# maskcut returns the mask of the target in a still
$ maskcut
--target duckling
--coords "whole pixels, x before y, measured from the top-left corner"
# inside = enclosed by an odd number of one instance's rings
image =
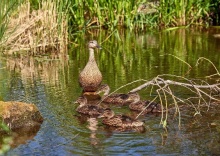
[[[114,112],[108,109],[106,109],[103,114],[98,117],[101,118],[105,118],[102,121],[103,124],[109,126],[113,127],[128,128],[128,129],[131,128],[139,127],[143,126],[144,123],[141,121],[133,119],[130,117],[125,115],[119,114],[120,115],[115,115]]]
[[[140,99],[140,97],[138,93],[134,92],[126,94],[121,93],[111,94],[109,96],[110,88],[107,84],[104,84],[100,86],[97,91],[97,94],[99,94],[103,92],[104,92],[104,94],[102,98],[102,100],[104,103],[120,105],[127,105],[133,102],[139,101]]]
[[[155,102],[145,101],[141,100],[141,101],[134,102],[129,105],[130,110],[141,112],[146,113],[158,113],[163,112],[163,109],[162,109],[160,104]]]
[[[87,104],[87,100],[86,98],[81,96],[82,97],[79,97],[75,103],[79,103],[80,104],[76,109],[77,112],[81,114],[87,115],[91,117],[97,117],[101,115],[103,112],[104,114],[104,110],[107,109],[97,105]]]
[[[98,88],[100,85],[102,81],[102,75],[99,69],[95,60],[94,53],[94,49],[96,48],[101,49],[101,48],[97,42],[96,40],[91,40],[93,41],[89,41],[88,45],[89,51],[89,59],[84,69],[80,72],[79,79],[80,86],[83,88],[83,92],[95,92]]]

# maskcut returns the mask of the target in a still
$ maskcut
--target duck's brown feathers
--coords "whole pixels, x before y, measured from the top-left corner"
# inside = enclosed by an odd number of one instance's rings
[[[99,69],[95,60],[94,51],[95,48],[100,48],[100,47],[97,42],[98,41],[93,40],[88,43],[89,53],[89,59],[85,67],[81,72],[79,76],[79,83],[81,87],[82,87],[84,92],[95,92],[98,88],[100,85],[102,81],[102,75]]]
[[[97,117],[104,113],[105,109],[110,109],[108,108],[104,108],[98,105],[94,105],[90,104],[87,103],[87,99],[85,97],[81,96],[82,97],[79,97],[75,103],[79,103],[80,104],[76,109],[77,112],[81,114],[90,116],[91,117]]]
[[[137,120],[125,115],[119,114],[120,115],[115,115],[115,113],[110,109],[106,109],[103,113],[103,114],[98,117],[101,118],[105,118],[102,121],[102,123],[108,127],[108,130],[112,130],[121,131],[132,131],[143,132],[145,129],[142,121]]]
[[[131,117],[124,115],[115,115],[112,117],[103,119],[102,123],[108,126],[118,127],[125,128],[130,128],[143,126],[143,122],[138,120],[132,119]]]
[[[79,82],[81,86],[82,87],[84,92],[95,92],[98,88],[100,85],[102,81],[102,75],[95,61],[95,60],[93,61],[88,61],[87,65],[85,67],[82,71],[79,76]]]
[[[90,104],[86,105],[81,107],[79,107],[75,110],[79,113],[93,117],[97,117],[101,115],[104,111],[105,109],[101,107],[94,105],[88,105]]]
[[[134,101],[131,97],[130,99],[130,95],[128,94],[114,94],[107,96],[103,98],[103,102],[111,104],[110,103],[112,104],[125,105],[132,103]]]
[[[160,104],[158,103],[147,101],[140,101],[132,103],[129,105],[130,110],[141,112],[146,113],[151,113],[149,112],[154,113],[158,113],[163,111],[163,109],[162,109]]]
[[[139,97],[138,93],[134,92],[135,93],[130,93],[126,94],[120,93],[109,94],[110,90],[110,87],[106,84],[101,85],[98,89],[97,92],[97,94],[98,94],[102,92],[104,92],[104,96],[102,97],[102,101],[105,103],[111,104],[122,105],[127,105],[133,102],[141,100],[140,99],[140,95]]]

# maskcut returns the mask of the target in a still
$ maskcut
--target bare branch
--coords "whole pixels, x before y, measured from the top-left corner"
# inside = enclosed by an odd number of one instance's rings
[[[131,90],[130,92],[136,92],[142,90],[142,89],[152,85],[157,85],[158,84],[161,85],[161,84],[168,85],[175,85],[188,87],[206,89],[212,89],[216,91],[220,91],[220,83],[209,85],[201,85],[185,83],[175,81],[171,80],[164,80],[160,78],[158,79],[160,79],[158,82],[157,79],[159,77],[156,77],[156,79],[152,79],[152,80],[145,83]],[[156,84],[156,80],[157,82],[157,84]]]

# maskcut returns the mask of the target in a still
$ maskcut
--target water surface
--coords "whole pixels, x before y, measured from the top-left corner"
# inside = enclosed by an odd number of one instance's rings
[[[108,130],[98,121],[98,125],[93,125],[84,120],[79,119],[75,110],[77,105],[73,103],[81,93],[82,90],[78,83],[78,75],[85,65],[88,59],[88,51],[86,45],[89,40],[96,39],[104,48],[96,53],[96,58],[99,68],[103,75],[103,83],[107,83],[113,91],[124,85],[139,79],[150,80],[158,75],[169,74],[184,76],[189,79],[203,79],[210,83],[216,83],[218,80],[218,76],[211,79],[205,78],[205,76],[215,74],[215,68],[208,62],[203,60],[197,68],[195,65],[198,58],[203,57],[210,59],[219,70],[220,50],[220,39],[213,37],[213,34],[220,33],[220,29],[210,28],[211,29],[199,28],[195,29],[179,29],[171,31],[138,33],[122,31],[113,33],[104,31],[91,32],[90,34],[80,34],[76,36],[78,46],[70,46],[68,58],[62,56],[53,58],[46,56],[29,58],[23,57],[14,59],[10,58],[6,59],[2,57],[0,77],[1,97],[4,101],[15,100],[31,103],[35,103],[44,117],[44,121],[41,127],[34,137],[22,144],[19,144],[9,151],[8,155],[100,155],[205,155],[220,155],[220,121],[219,106],[213,103],[210,108],[205,107],[201,109],[201,115],[194,116],[195,110],[188,107],[183,107],[181,115],[181,128],[179,128],[179,120],[170,115],[168,122],[168,129],[164,130],[160,124],[161,119],[161,115],[150,114],[140,118],[145,121],[146,131],[141,133],[135,132],[116,132]],[[153,99],[157,93],[150,94],[149,89],[140,91],[142,99]],[[186,97],[191,95],[178,87],[173,89],[175,94],[181,97]],[[144,82],[137,82],[123,88],[118,92],[127,92]],[[118,113],[122,112],[130,115],[130,111],[126,108],[115,108]],[[189,71],[189,65],[193,68]],[[177,77],[173,79],[178,81]]]

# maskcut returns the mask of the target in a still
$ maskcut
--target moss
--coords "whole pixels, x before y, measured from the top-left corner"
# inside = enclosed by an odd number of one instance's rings
[[[40,113],[38,109],[34,104],[30,104],[19,102],[12,101],[10,102],[6,102],[0,101],[0,113],[1,119],[5,124],[9,126],[10,129],[16,129],[25,127],[34,126],[41,124],[43,122],[43,118]]]

